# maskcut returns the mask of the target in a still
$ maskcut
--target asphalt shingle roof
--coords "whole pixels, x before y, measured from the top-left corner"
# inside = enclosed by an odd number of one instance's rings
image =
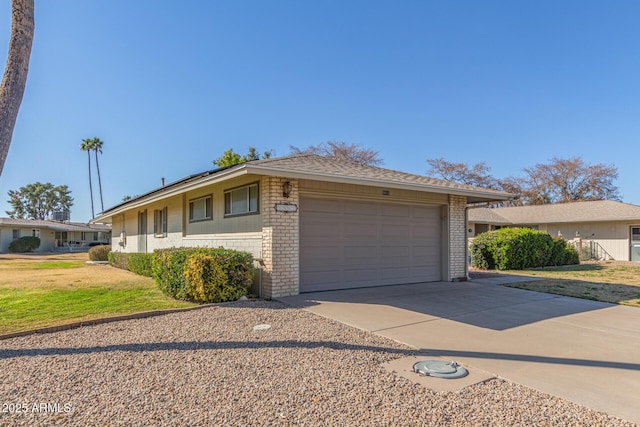
[[[100,215],[97,220],[109,219],[114,213],[119,212],[133,205],[142,203],[182,189],[195,184],[217,179],[238,172],[262,175],[301,177],[309,179],[333,181],[350,180],[361,185],[381,186],[392,185],[415,190],[466,195],[469,203],[504,200],[509,199],[512,195],[508,193],[452,182],[420,175],[403,172],[372,166],[361,165],[335,158],[310,154],[298,154],[294,155],[252,161],[232,166],[215,169],[192,175],[173,182],[110,208]]]
[[[7,225],[5,226],[26,227],[49,228],[51,229],[67,231],[111,231],[111,226],[100,224],[91,224],[68,222],[61,222],[45,220],[13,219],[15,218],[0,218],[0,226]]]
[[[615,201],[606,200],[602,201],[589,201],[554,204],[512,207],[488,209],[489,208],[469,209],[469,222],[475,222],[497,224],[532,224],[605,221],[640,221],[640,206]]]

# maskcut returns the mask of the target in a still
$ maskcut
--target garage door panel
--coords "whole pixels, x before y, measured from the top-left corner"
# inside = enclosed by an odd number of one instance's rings
[[[353,215],[374,217],[378,215],[377,208],[377,204],[369,202],[346,201],[344,204],[344,215]]]
[[[368,202],[322,199],[321,203],[315,199],[302,197],[300,207],[300,260],[301,292],[398,284],[441,280],[441,207],[379,202]]]
[[[408,267],[397,267],[381,268],[381,276],[383,280],[387,280],[391,279],[404,281],[410,279],[411,275],[410,276],[411,268],[407,266]]]
[[[400,205],[396,205],[382,204],[380,212],[381,212],[381,216],[385,217],[398,218],[407,218],[411,215],[411,210],[410,206]]]
[[[336,239],[341,236],[341,223],[335,220],[331,221],[322,220],[314,222],[313,226],[306,227],[302,230],[300,234],[301,238],[331,238]]]
[[[355,238],[359,238],[376,239],[378,231],[378,225],[375,223],[370,223],[354,222],[350,221],[344,223],[344,231],[343,233],[344,237]]]
[[[378,253],[377,248],[368,246],[351,246],[344,248],[344,260],[347,264],[355,266],[356,265],[368,265],[375,264],[378,258]]]
[[[409,225],[395,224],[381,224],[381,232],[380,234],[383,239],[407,239],[411,237],[411,228]]]

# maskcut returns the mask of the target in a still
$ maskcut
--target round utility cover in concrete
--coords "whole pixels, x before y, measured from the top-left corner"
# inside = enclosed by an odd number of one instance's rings
[[[422,375],[430,376],[434,377],[451,379],[460,378],[467,376],[468,372],[464,367],[460,366],[455,362],[447,362],[436,360],[426,360],[415,363],[413,367],[414,372],[416,372]]]

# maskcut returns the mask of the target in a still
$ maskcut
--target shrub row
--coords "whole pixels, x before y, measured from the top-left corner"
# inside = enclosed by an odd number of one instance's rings
[[[20,253],[31,252],[39,248],[41,241],[39,237],[28,236],[24,236],[12,241],[8,247],[9,252]]]
[[[142,276],[153,277],[152,270],[152,265],[153,253],[135,253],[109,252],[109,264],[115,267],[127,270]]]
[[[561,238],[554,238],[545,232],[526,228],[505,228],[480,234],[473,241],[470,248],[473,266],[482,269],[515,270],[556,265],[579,264],[578,254],[575,249]]]
[[[154,251],[152,267],[154,279],[164,293],[178,299],[205,302],[219,302],[235,300],[248,293],[253,280],[253,259],[250,253],[225,249],[195,248],[173,248]]]
[[[111,251],[111,245],[97,245],[99,246],[94,246],[89,249],[88,254],[90,261],[108,261],[108,256]]]
[[[201,302],[221,302],[235,300],[248,293],[253,280],[253,259],[250,253],[224,249],[196,248],[173,248],[157,250],[152,253],[133,253],[111,252],[109,256],[109,262],[112,266],[128,270],[141,275],[153,277],[161,290],[166,294],[177,299]]]

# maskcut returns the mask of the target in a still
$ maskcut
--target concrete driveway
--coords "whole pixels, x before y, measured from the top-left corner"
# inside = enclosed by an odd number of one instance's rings
[[[303,307],[316,314],[408,344],[425,353],[457,361],[472,372],[474,368],[492,373],[497,376],[580,404],[640,424],[640,309],[504,287],[498,284],[532,279],[513,276],[499,276],[458,283],[442,282],[310,293],[279,299],[287,304]]]

